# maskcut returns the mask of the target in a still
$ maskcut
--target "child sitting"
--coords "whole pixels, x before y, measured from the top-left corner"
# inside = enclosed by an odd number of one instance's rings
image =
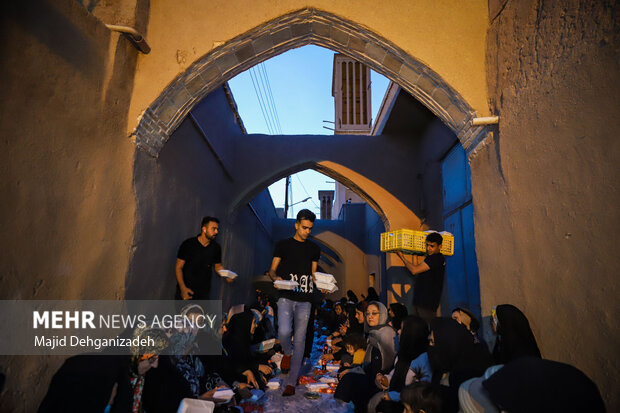
[[[367,341],[362,334],[356,333],[351,333],[344,337],[344,343],[346,351],[352,358],[352,362],[343,361],[342,366],[348,368],[361,366],[365,356],[365,350],[367,346]]]
[[[441,413],[442,409],[442,402],[439,390],[429,383],[418,382],[406,387],[401,393],[401,400],[404,405],[406,413]]]

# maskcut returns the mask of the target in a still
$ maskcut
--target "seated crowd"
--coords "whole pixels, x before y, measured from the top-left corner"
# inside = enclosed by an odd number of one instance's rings
[[[491,352],[479,335],[480,321],[466,308],[454,308],[450,318],[433,318],[429,325],[420,317],[408,314],[406,306],[396,303],[387,307],[381,303],[375,290],[371,288],[361,302],[351,290],[337,303],[327,300],[315,305],[304,352],[309,357],[313,339],[327,335],[328,350],[323,354],[322,360],[340,364],[334,398],[350,405],[357,412],[509,412],[576,411],[603,412],[605,408],[596,385],[583,373],[570,365],[543,359],[526,316],[510,303],[493,308],[490,326],[497,338]],[[133,331],[135,337],[146,333],[157,336],[156,345],[148,348],[133,348],[131,357],[92,355],[75,356],[67,359],[53,378],[38,412],[125,412],[174,413],[184,398],[216,401],[216,412],[241,411],[236,404],[252,397],[252,390],[265,390],[268,381],[279,373],[278,355],[279,345],[266,351],[256,347],[265,340],[276,339],[277,323],[274,301],[259,293],[255,305],[236,305],[227,312],[222,330],[222,354],[205,356],[195,352],[203,338],[198,330]],[[202,307],[190,303],[181,309],[181,314],[190,317],[203,313]],[[225,403],[214,395],[220,389],[231,389],[235,396]],[[312,328],[318,328],[318,335],[311,334]]]

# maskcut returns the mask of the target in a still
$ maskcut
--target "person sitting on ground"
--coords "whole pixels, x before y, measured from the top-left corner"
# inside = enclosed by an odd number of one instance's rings
[[[398,331],[401,327],[402,320],[408,315],[408,311],[406,306],[401,303],[392,303],[389,307],[389,311],[390,323],[394,329]]]
[[[132,393],[129,381],[129,374],[130,368],[129,357],[117,355],[83,354],[68,358],[53,376],[47,392],[38,409],[38,413],[54,413],[58,412],[77,413],[88,411],[93,411],[103,412],[107,405],[111,405],[110,412],[131,412]],[[144,366],[153,367],[149,361],[142,361]]]
[[[170,355],[160,357],[158,369],[149,371],[146,377],[143,395],[144,411],[151,413],[164,413],[175,411],[184,398],[191,398],[216,401],[213,397],[218,389],[229,387],[216,372],[206,369],[202,362],[195,354],[198,329],[181,327],[174,329],[170,332]],[[204,310],[199,305],[191,304],[182,308],[180,315],[194,321],[197,316],[204,315]]]
[[[491,322],[493,330],[497,335],[496,342],[493,351],[493,356],[496,364],[505,364],[520,357],[528,356],[541,358],[541,354],[530,326],[527,317],[516,307],[509,304],[499,305],[492,311],[492,317]]]
[[[355,304],[359,303],[358,302],[358,298],[356,294],[351,290],[348,290],[347,293],[347,297],[349,301]]]
[[[596,384],[582,372],[571,365],[535,357],[522,357],[503,365],[493,366],[486,371],[483,377],[468,380],[462,384],[459,390],[459,401],[461,409],[464,413],[480,413],[485,412],[498,413],[502,411],[519,413],[555,412],[582,412],[605,413],[605,406]]]
[[[261,307],[258,303],[254,303],[250,308],[258,322],[255,330],[252,336],[252,349],[254,357],[260,364],[269,365],[271,357],[278,351],[279,343],[275,327],[272,322],[273,317],[268,316],[269,307],[265,308]],[[264,349],[263,344],[267,345],[267,343],[270,347]],[[274,340],[273,345],[269,341]]]
[[[337,335],[332,335],[327,338],[331,340],[331,351],[322,355],[321,360],[329,361],[332,360],[351,363],[352,359],[348,354],[345,347],[345,342],[347,335],[348,337],[349,325],[348,320],[346,320],[344,324],[341,325]]]
[[[474,341],[477,343],[482,343],[478,335],[478,331],[480,327],[480,323],[473,313],[468,309],[460,307],[456,307],[456,308],[452,310],[452,319],[465,326],[470,332],[474,337]]]
[[[403,403],[405,413],[443,413],[440,393],[436,387],[428,383],[418,382],[406,387],[401,393],[401,399]]]
[[[364,335],[365,338],[367,334],[364,332],[365,320],[365,316],[368,305],[367,301],[361,301],[356,304],[355,309],[354,316],[349,319],[349,323],[346,329],[346,334],[353,333],[358,333]],[[340,360],[345,353],[344,348],[339,345],[339,341],[337,340],[331,342],[334,349],[333,353],[328,353],[322,356],[322,359],[328,360]],[[327,338],[333,339],[333,335]]]
[[[258,344],[262,342],[273,338],[277,338],[277,334],[275,328],[271,322],[271,318],[267,316],[269,308],[262,307],[257,303],[250,306],[250,310],[254,312],[256,317],[260,320],[253,335],[252,340],[252,344]]]
[[[369,404],[369,412],[373,411],[389,413],[394,412],[403,412],[403,405],[399,403],[400,397],[400,393],[405,386],[411,362],[427,350],[429,333],[427,323],[418,316],[410,315],[405,318],[402,322],[401,327],[398,331],[399,337],[399,349],[394,368],[388,375],[377,374],[376,379],[376,385],[389,393],[375,395]]]
[[[369,303],[373,301],[379,301],[379,297],[377,292],[374,287],[369,287],[367,291],[367,294],[364,298],[363,294],[362,296],[367,303]]]
[[[339,331],[341,326],[347,321],[347,317],[344,311],[342,303],[338,302],[334,306],[334,312],[335,316],[331,327],[332,333],[332,337],[337,336],[341,335]]]
[[[272,375],[272,368],[265,364],[260,364],[257,359],[253,356],[251,349],[252,341],[252,336],[259,322],[253,311],[249,310],[245,310],[242,312],[234,315],[230,320],[227,331],[222,338],[222,343],[226,352],[226,356],[230,365],[237,375],[237,381],[241,383],[247,383],[252,387],[258,389],[264,389],[267,381],[265,376]]]
[[[375,383],[375,378],[378,373],[387,373],[392,369],[396,353],[396,342],[397,338],[395,330],[387,324],[388,318],[386,307],[382,303],[374,301],[369,303],[366,314],[365,329],[368,333],[368,344],[361,368],[355,368],[343,371],[340,375],[340,381],[334,395],[337,400],[348,402],[353,402],[356,412],[365,412],[370,398],[380,390]]]
[[[447,386],[440,386],[445,412],[456,412],[458,408],[458,389],[461,383],[470,378],[481,376],[492,363],[492,358],[485,348],[475,344],[472,334],[462,325],[450,318],[436,318],[431,321],[430,328],[428,356],[431,367],[433,371],[432,383],[436,385],[442,384],[444,376],[447,375]]]
[[[358,333],[352,333],[345,336],[343,345],[344,343],[345,350],[350,357],[351,361],[342,361],[341,372],[345,368],[351,368],[361,366],[363,362],[365,355],[365,350],[367,346],[367,341],[364,336]]]
[[[329,360],[333,359],[340,360],[342,355],[346,354],[342,340],[347,333],[348,329],[348,318],[343,310],[343,306],[341,302],[338,302],[333,306],[334,314],[330,328],[331,334],[326,338],[330,340],[333,350],[330,356],[324,355],[323,359]]]
[[[93,411],[104,411],[109,404],[111,413],[118,412],[141,411],[142,405],[142,395],[146,373],[151,369],[158,367],[159,355],[169,346],[169,340],[165,332],[160,329],[143,327],[134,329],[131,337],[139,342],[150,344],[145,346],[131,346],[131,356],[115,355],[102,353],[78,355],[67,359],[52,379],[48,391],[39,408],[38,413],[53,413],[60,412],[67,413]]]
[[[430,383],[432,381],[432,377],[433,373],[430,364],[427,351],[425,351],[412,361],[409,367],[406,377],[405,381],[405,385],[408,385],[414,382],[421,381]]]
[[[364,334],[365,316],[368,307],[368,303],[364,301],[359,301],[356,305],[353,319],[350,319],[349,331],[357,333]]]

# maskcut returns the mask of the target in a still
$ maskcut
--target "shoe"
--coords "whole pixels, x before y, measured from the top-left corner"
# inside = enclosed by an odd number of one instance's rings
[[[286,374],[289,373],[290,369],[291,360],[291,356],[284,355],[281,361],[280,370],[281,368],[282,373]]]
[[[282,394],[283,397],[291,396],[295,394],[295,387],[291,385],[287,385],[284,390]]]

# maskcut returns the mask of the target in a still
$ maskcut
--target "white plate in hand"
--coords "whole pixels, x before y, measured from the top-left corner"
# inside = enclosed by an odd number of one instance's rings
[[[292,290],[299,286],[299,283],[295,281],[287,280],[278,280],[274,281],[274,286],[278,289],[288,290]]]
[[[232,271],[224,269],[221,270],[217,272],[221,277],[226,278],[234,279],[238,277],[238,276],[239,275]]]
[[[316,282],[329,283],[335,284],[337,282],[336,281],[335,277],[331,274],[319,272],[314,272],[313,274],[315,278]]]
[[[332,293],[338,290],[338,288],[336,284],[329,283],[325,283],[317,281],[315,284],[320,290],[325,290],[331,293]]]

